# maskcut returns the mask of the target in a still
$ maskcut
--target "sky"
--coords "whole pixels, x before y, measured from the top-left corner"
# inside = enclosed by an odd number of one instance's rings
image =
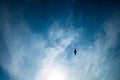
[[[120,80],[120,0],[0,0],[0,80]],[[74,47],[77,51],[77,55],[73,55]]]

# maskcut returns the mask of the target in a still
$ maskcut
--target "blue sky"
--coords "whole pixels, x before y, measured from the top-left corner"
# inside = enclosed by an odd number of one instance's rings
[[[120,67],[119,69],[120,63],[120,23],[120,1],[118,0],[78,0],[1,0],[0,3],[0,79],[3,80],[120,80]],[[75,47],[77,50],[77,55],[72,54]]]

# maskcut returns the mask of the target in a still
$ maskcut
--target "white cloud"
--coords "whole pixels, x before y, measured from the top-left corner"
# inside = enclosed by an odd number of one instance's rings
[[[61,27],[61,25],[57,23],[57,22],[51,25],[47,36],[45,37],[48,37],[48,40],[42,37],[41,34],[35,34],[30,31],[27,27],[28,25],[23,22],[18,25],[15,26],[17,26],[14,30],[11,26],[8,26],[8,28],[5,33],[6,43],[8,47],[9,51],[11,55],[10,59],[9,64],[4,64],[5,66],[4,68],[9,72],[11,76],[13,76],[15,80],[100,80],[98,79],[105,80],[109,78],[107,77],[113,77],[111,76],[107,76],[109,75],[110,67],[110,62],[107,62],[107,57],[108,51],[111,47],[115,45],[120,32],[118,29],[120,24],[117,22],[116,18],[113,19],[113,18],[108,21],[107,26],[105,24],[105,30],[106,36],[101,36],[97,35],[97,39],[94,41],[93,45],[89,45],[82,47],[77,47],[78,54],[75,57],[73,54],[72,58],[66,59],[68,58],[66,58],[68,54],[72,54],[74,52],[69,53],[67,50],[68,47],[73,48],[72,43],[73,45],[75,41],[78,45],[82,42],[78,41],[81,39],[82,41],[82,36],[84,36],[84,34],[82,34],[81,30],[75,30],[74,27],[68,29],[66,28]],[[21,29],[19,26],[22,26]]]

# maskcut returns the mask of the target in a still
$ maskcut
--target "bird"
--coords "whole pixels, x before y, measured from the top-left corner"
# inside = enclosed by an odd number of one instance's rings
[[[77,51],[75,47],[74,50],[74,55],[76,55]]]

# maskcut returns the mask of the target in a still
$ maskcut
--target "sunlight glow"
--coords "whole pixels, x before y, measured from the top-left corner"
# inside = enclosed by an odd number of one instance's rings
[[[55,68],[51,70],[50,71],[48,75],[48,80],[66,80],[66,76],[65,71]]]
[[[67,74],[68,75],[66,70],[64,69],[66,68],[63,68],[55,66],[53,67],[54,66],[50,67],[46,67],[42,72],[38,72],[38,75],[37,75],[35,80],[68,80]]]

